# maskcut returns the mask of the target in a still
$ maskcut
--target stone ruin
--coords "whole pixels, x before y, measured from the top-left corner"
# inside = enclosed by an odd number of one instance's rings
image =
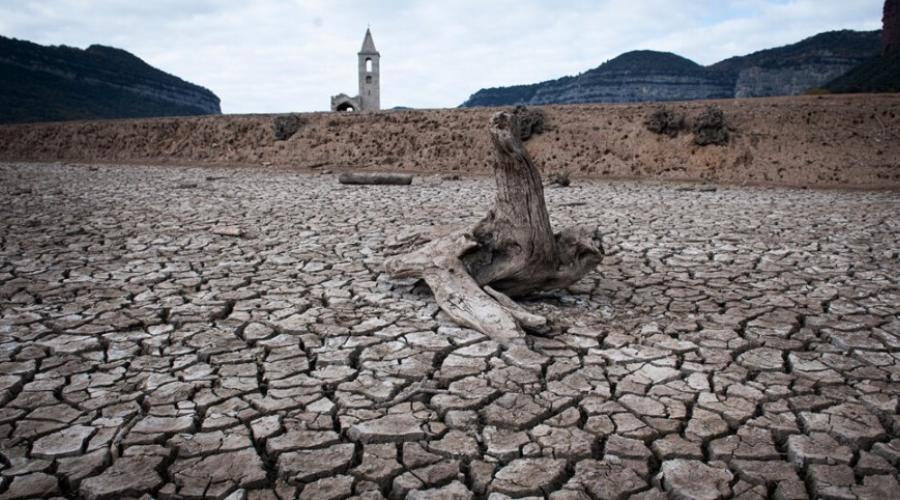
[[[358,54],[358,73],[359,95],[352,97],[342,93],[331,97],[331,111],[380,111],[380,55],[375,47],[370,30],[367,28],[361,50]]]

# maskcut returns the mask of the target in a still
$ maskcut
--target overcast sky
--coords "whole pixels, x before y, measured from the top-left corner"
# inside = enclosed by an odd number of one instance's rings
[[[156,67],[213,90],[222,100],[223,113],[238,113],[328,110],[330,95],[341,92],[357,94],[356,59],[367,25],[371,25],[375,44],[381,54],[382,107],[456,107],[479,88],[536,82],[582,72],[631,49],[650,49],[675,52],[704,65],[726,58],[793,42],[823,31],[839,29],[873,30],[881,27],[882,0],[406,0],[0,0],[0,34],[44,44],[84,47],[97,43],[126,49]]]

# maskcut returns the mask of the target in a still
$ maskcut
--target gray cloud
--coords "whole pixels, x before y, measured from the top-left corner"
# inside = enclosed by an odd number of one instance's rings
[[[332,93],[355,93],[356,55],[368,22],[382,56],[382,106],[453,107],[480,88],[540,81],[587,70],[623,52],[643,48],[676,52],[702,64],[796,41],[819,32],[836,29],[879,29],[882,0],[606,0],[602,1],[478,0],[435,1],[267,0],[135,1],[123,0],[0,0],[0,33],[45,44],[63,44],[82,47],[95,43],[125,48],[155,66],[215,91],[222,99],[223,111],[233,113],[326,110]]]

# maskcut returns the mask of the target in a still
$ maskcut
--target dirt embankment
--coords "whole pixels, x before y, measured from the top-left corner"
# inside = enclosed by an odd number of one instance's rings
[[[697,116],[711,103],[724,110],[731,141],[724,146],[696,146],[689,130],[673,137],[651,133],[643,121],[659,104],[543,106],[549,124],[546,131],[528,141],[528,148],[544,172],[568,171],[577,176],[655,179],[823,187],[900,188],[900,94],[876,95],[799,97],[672,103],[666,106],[689,118]],[[98,121],[0,126],[0,159],[15,161],[57,161],[161,164],[270,165],[281,167],[480,173],[490,172],[492,157],[487,130],[490,115],[497,109],[449,109],[380,112],[371,114],[303,113],[299,130],[287,140],[275,141],[271,115],[250,115]]]

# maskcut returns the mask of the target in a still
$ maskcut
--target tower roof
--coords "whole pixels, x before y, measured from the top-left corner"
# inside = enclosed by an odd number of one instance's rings
[[[360,49],[360,54],[379,54],[375,47],[373,39],[371,34],[370,29],[367,28],[361,50]]]

